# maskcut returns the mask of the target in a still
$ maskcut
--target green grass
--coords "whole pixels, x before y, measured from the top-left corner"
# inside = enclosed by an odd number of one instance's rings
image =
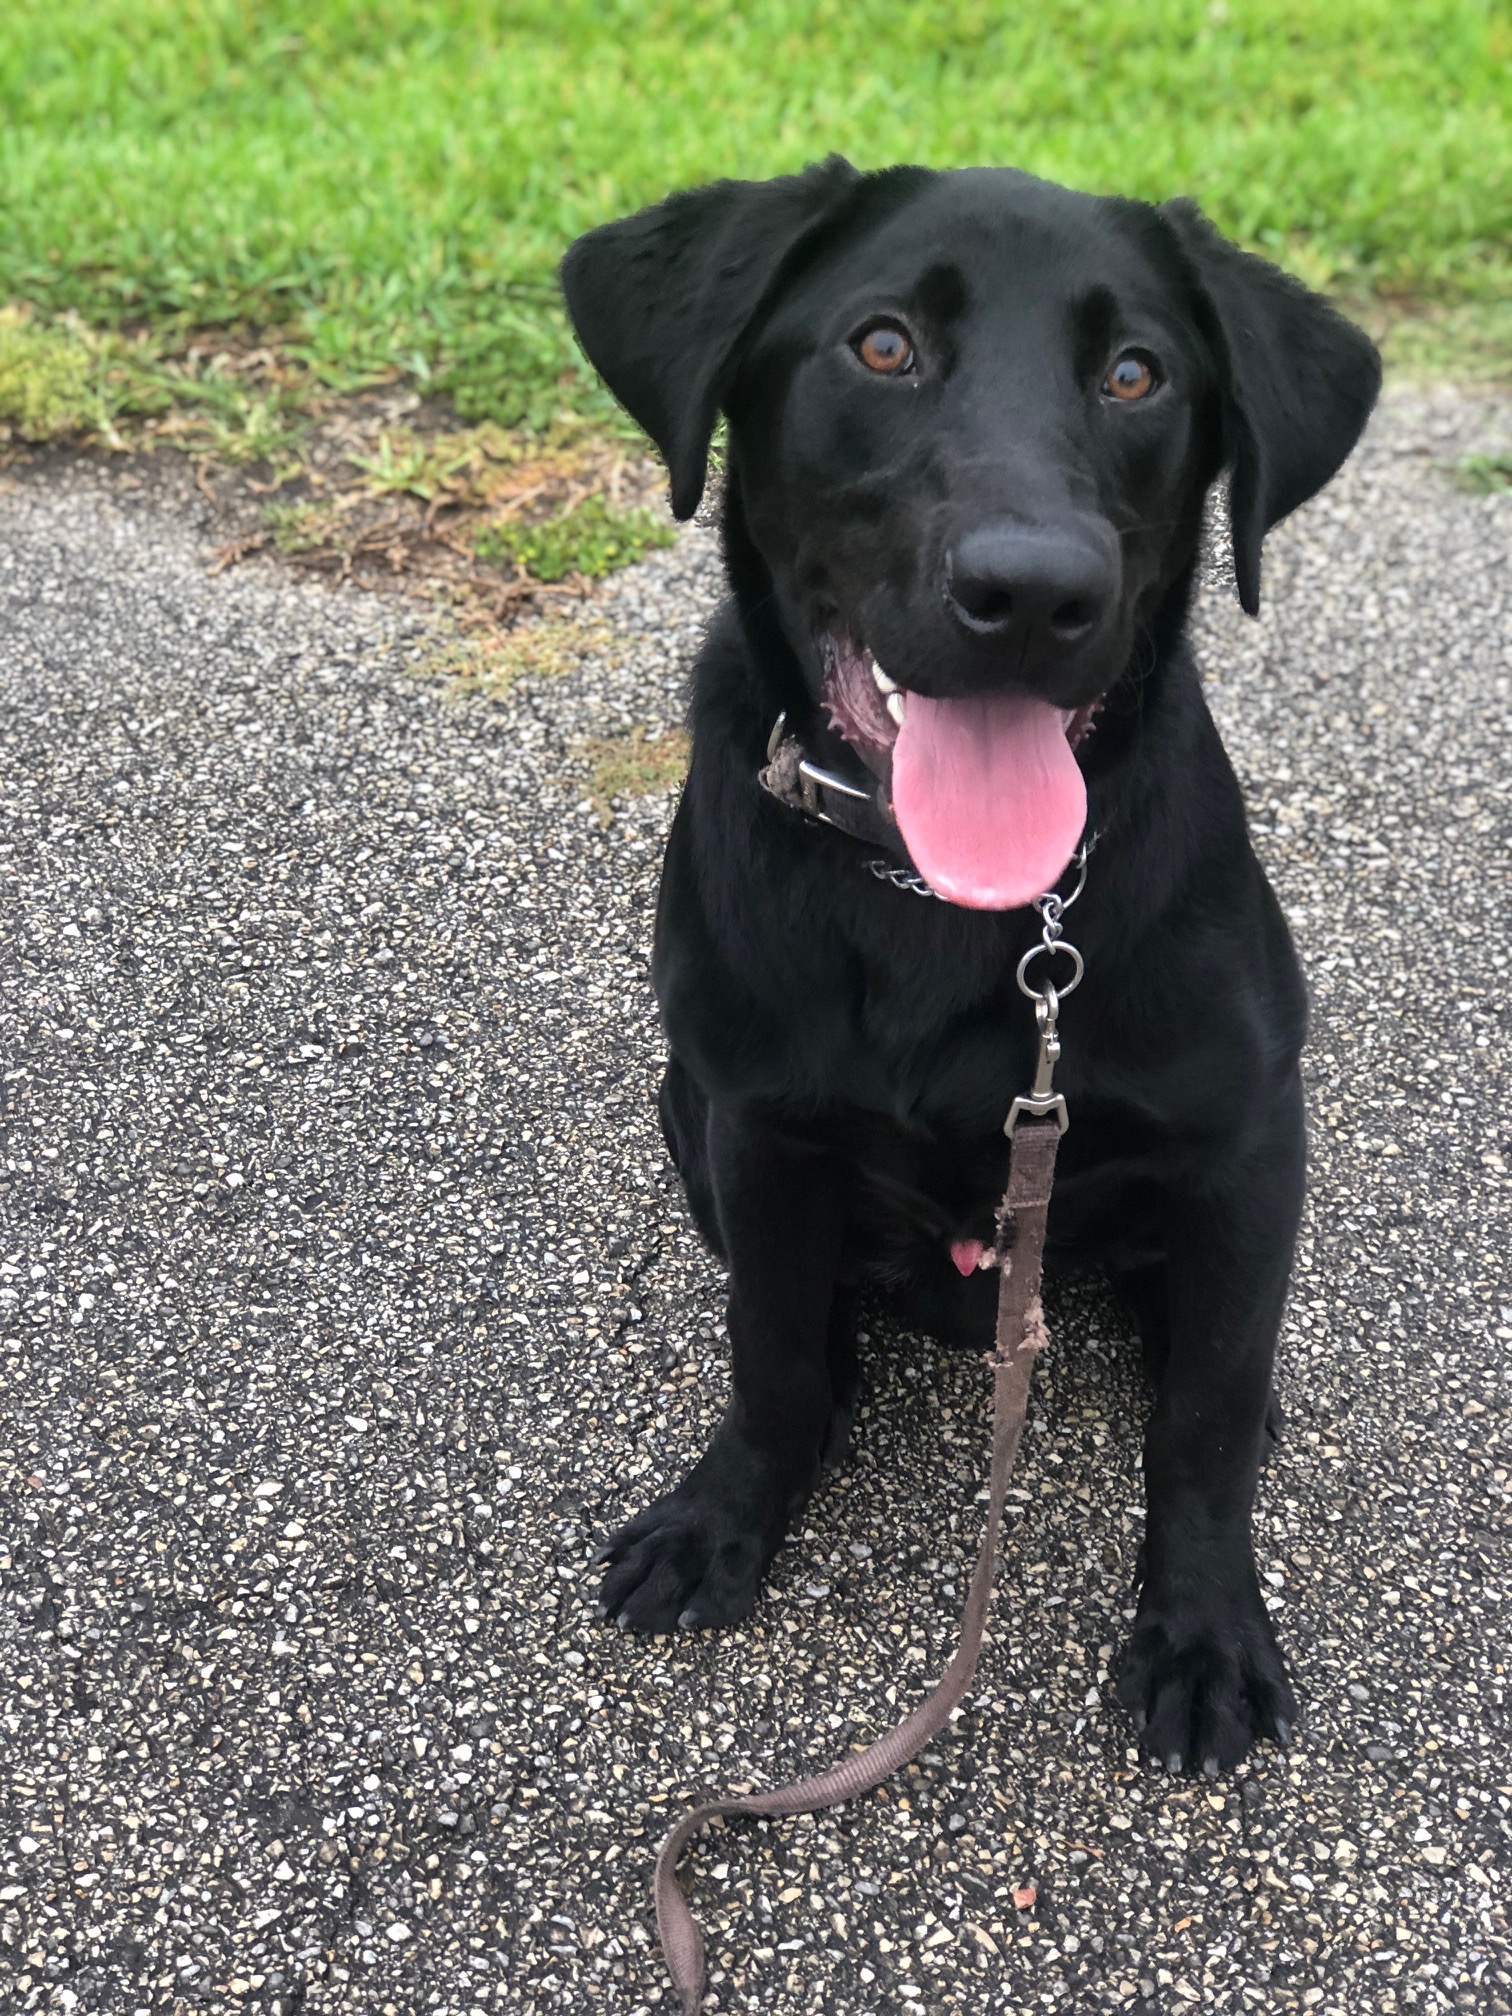
[[[750,0],[741,6],[596,0],[6,0],[0,65],[0,295],[100,325],[181,328],[240,320],[281,328],[326,382],[341,385],[396,365],[452,395],[465,417],[541,424],[562,407],[607,413],[580,366],[556,304],[552,269],[565,243],[588,225],[708,176],[786,171],[835,147],[860,163],[1008,161],[1089,189],[1197,196],[1224,229],[1343,295],[1489,301],[1512,294],[1512,14],[1506,0],[1064,0],[1011,8],[998,1]]]

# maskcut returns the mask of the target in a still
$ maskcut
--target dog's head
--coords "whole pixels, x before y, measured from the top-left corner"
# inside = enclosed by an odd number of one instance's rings
[[[570,249],[561,272],[569,310],[591,362],[665,456],[678,517],[697,508],[718,413],[729,416],[730,473],[746,532],[765,565],[782,628],[814,697],[890,792],[913,859],[941,892],[978,907],[1010,908],[1053,883],[1081,834],[1086,795],[1074,750],[1104,696],[1130,666],[1139,633],[1191,571],[1206,488],[1227,465],[1235,571],[1242,605],[1255,613],[1264,533],[1329,480],[1356,441],[1379,387],[1379,361],[1367,338],[1313,293],[1220,238],[1193,207],[1087,197],[1009,170],[859,172],[837,157],[796,177],[699,188],[588,234]]]

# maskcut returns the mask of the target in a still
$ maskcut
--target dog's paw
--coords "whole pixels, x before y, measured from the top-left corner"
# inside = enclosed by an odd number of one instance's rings
[[[1118,1695],[1130,1713],[1145,1751],[1175,1774],[1192,1767],[1213,1775],[1238,1763],[1259,1739],[1288,1743],[1298,1710],[1285,1664],[1258,1590],[1239,1599],[1164,1601],[1148,1588],[1142,1598],[1118,1683]]]
[[[678,1628],[717,1627],[735,1622],[750,1614],[775,1546],[760,1525],[714,1491],[701,1491],[686,1484],[658,1500],[616,1533],[600,1548],[598,1558],[607,1564],[600,1592],[599,1615],[641,1632],[666,1632]]]

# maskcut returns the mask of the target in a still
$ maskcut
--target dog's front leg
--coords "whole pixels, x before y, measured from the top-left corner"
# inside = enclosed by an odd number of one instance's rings
[[[850,1357],[830,1336],[843,1214],[843,1172],[826,1152],[766,1121],[713,1107],[708,1122],[709,1169],[730,1277],[728,1327],[732,1352],[732,1399],[708,1449],[680,1484],[613,1536],[602,1551],[607,1567],[601,1593],[601,1613],[647,1631],[727,1624],[748,1614],[792,1514],[814,1488],[838,1412],[843,1415],[854,1395],[834,1388]]]
[[[1147,1750],[1177,1772],[1190,1763],[1211,1772],[1235,1764],[1262,1737],[1288,1738],[1296,1703],[1262,1596],[1254,1560],[1251,1517],[1270,1394],[1272,1367],[1301,1202],[1303,1148],[1300,1096],[1289,1087],[1263,1149],[1245,1159],[1217,1192],[1172,1199],[1167,1241],[1168,1345],[1144,1448],[1147,1510],[1145,1580],[1118,1689]]]

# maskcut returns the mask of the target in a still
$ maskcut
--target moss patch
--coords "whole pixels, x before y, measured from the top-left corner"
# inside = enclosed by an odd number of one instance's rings
[[[647,552],[672,544],[676,536],[672,528],[645,508],[617,514],[602,496],[591,496],[555,517],[529,520],[506,516],[481,527],[475,542],[480,559],[512,562],[540,581],[555,584],[574,574],[596,580],[643,557]]]
[[[638,727],[627,735],[587,740],[578,752],[591,770],[592,787],[588,796],[604,825],[612,821],[614,801],[658,795],[678,787],[686,774],[690,747],[688,735],[678,729],[654,738]]]
[[[1512,491],[1512,454],[1495,454],[1491,455],[1473,455],[1462,458],[1455,464],[1454,475],[1459,487],[1473,494],[1487,494]]]
[[[421,661],[417,669],[421,675],[444,678],[449,692],[456,697],[479,695],[493,699],[502,698],[522,677],[556,677],[573,670],[587,658],[612,649],[613,633],[603,621],[566,619],[520,623],[507,630],[479,629],[447,643]]]
[[[315,503],[268,504],[263,507],[263,518],[277,550],[286,557],[297,557],[321,550],[331,542],[339,513],[336,505]]]
[[[72,328],[43,326],[18,306],[0,306],[0,439],[13,438],[36,444],[88,426],[98,411],[95,356],[86,340]]]

